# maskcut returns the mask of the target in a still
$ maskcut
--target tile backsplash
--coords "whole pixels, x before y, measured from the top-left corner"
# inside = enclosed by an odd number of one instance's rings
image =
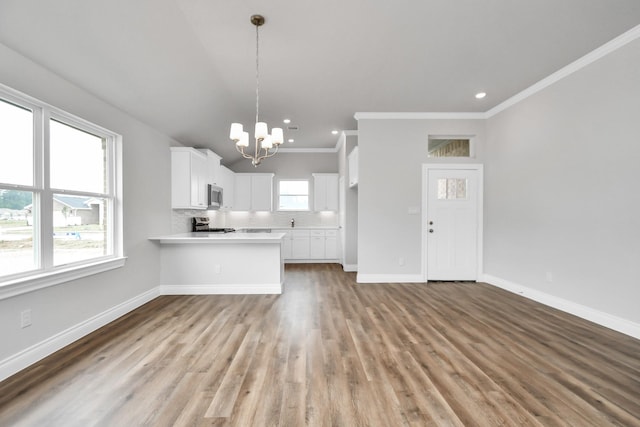
[[[291,219],[295,219],[296,227],[330,227],[339,225],[338,216],[338,212],[284,212],[280,211],[272,212],[241,212],[186,210],[172,210],[172,232],[175,233],[191,232],[191,218],[197,216],[209,216],[211,227],[219,228],[228,227],[236,228],[249,227],[259,227],[288,228],[291,224]]]

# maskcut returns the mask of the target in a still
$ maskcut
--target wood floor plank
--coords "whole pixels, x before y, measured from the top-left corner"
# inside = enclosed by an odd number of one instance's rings
[[[555,426],[640,426],[640,341],[482,283],[375,284],[358,285],[354,273],[344,273],[338,265],[287,265],[283,295],[162,296],[0,383],[0,426],[315,426],[487,426],[506,425]]]

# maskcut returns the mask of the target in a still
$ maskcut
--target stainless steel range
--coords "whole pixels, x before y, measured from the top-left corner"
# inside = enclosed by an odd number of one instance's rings
[[[233,228],[210,228],[210,217],[192,217],[192,231],[195,232],[223,233],[228,233],[237,231]]]

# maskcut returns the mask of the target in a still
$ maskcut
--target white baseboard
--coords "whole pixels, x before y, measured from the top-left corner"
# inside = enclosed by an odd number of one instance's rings
[[[287,259],[283,261],[286,264],[314,264],[335,263],[339,263],[340,261],[336,259]]]
[[[232,295],[255,294],[281,294],[283,289],[283,283],[278,284],[219,284],[197,285],[160,285],[160,295]]]
[[[426,283],[422,274],[364,274],[358,273],[356,279],[357,283]]]
[[[0,362],[0,382],[29,366],[98,329],[159,296],[159,288],[154,288],[146,292],[107,310],[44,340],[1,361]]]
[[[491,275],[483,274],[483,281],[489,284],[557,309],[566,312],[637,339],[640,339],[640,325],[631,321],[564,299],[542,292]]]
[[[343,270],[346,272],[357,272],[357,264],[343,264]]]

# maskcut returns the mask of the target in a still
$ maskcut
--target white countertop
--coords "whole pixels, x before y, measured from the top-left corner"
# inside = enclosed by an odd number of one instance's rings
[[[228,244],[249,243],[253,244],[278,243],[284,238],[285,234],[269,232],[261,233],[236,233],[238,232],[224,233],[190,232],[162,236],[152,237],[148,239],[165,244]]]
[[[263,229],[268,230],[337,230],[341,227],[337,226],[297,226],[293,227],[287,226],[273,226],[269,227],[240,227],[235,229],[239,231],[248,229],[255,230]]]

